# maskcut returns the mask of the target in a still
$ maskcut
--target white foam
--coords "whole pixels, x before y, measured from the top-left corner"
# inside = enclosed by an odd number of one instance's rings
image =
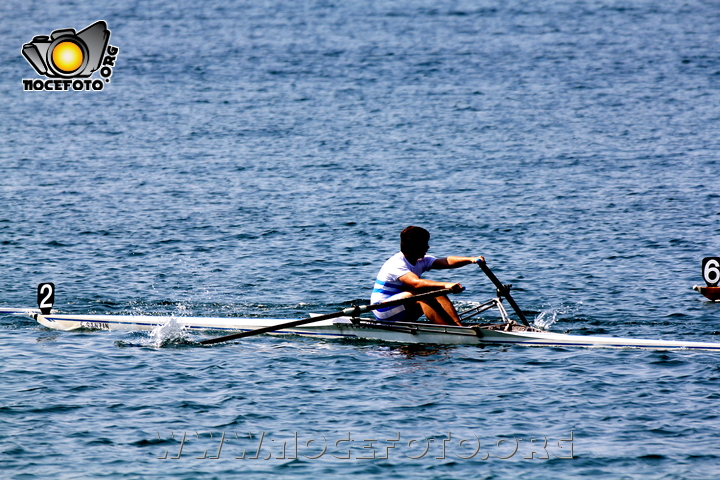
[[[577,305],[564,305],[559,307],[549,306],[541,311],[534,320],[534,325],[538,328],[547,330],[551,326],[558,321],[559,316],[568,314],[577,311]]]
[[[186,328],[180,324],[173,315],[165,324],[157,326],[150,332],[149,336],[150,344],[155,347],[158,348],[168,345],[168,344],[179,343],[187,341]]]

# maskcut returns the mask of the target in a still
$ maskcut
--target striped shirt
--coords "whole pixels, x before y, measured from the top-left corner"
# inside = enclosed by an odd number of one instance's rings
[[[401,251],[385,262],[377,276],[371,297],[371,304],[380,303],[399,293],[409,290],[409,287],[398,278],[410,272],[415,273],[419,278],[425,272],[431,269],[432,265],[436,258],[431,256],[427,256],[417,261],[415,265],[410,264]],[[379,317],[385,317],[382,315],[375,315]]]

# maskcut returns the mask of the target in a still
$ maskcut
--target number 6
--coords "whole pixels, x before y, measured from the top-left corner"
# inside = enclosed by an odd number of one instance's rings
[[[708,286],[716,286],[720,278],[720,258],[716,257],[707,257],[703,259],[703,277],[706,282]]]

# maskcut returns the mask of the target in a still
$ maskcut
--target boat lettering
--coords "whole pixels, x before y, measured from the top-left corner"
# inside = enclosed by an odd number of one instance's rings
[[[108,324],[107,323],[97,322],[88,322],[84,321],[80,323],[82,328],[99,330],[109,330],[110,328]]]

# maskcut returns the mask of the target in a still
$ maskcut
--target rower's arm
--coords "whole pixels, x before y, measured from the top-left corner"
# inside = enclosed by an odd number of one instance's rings
[[[450,257],[436,259],[432,264],[431,269],[449,269],[458,268],[467,265],[471,264],[476,263],[480,261],[484,262],[484,257],[480,256],[476,257],[466,257],[448,256]]]
[[[411,271],[397,278],[402,282],[413,290],[432,288],[442,288],[440,289],[452,288],[461,289],[460,284],[453,282],[440,282],[421,278]]]

